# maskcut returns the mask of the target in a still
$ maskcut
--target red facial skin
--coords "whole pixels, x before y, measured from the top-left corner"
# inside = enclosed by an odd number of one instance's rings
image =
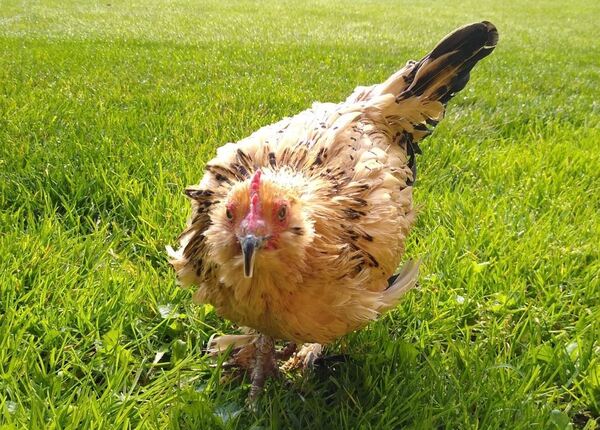
[[[239,238],[249,234],[266,238],[262,249],[277,249],[277,241],[280,234],[288,228],[289,222],[289,202],[284,199],[280,199],[273,202],[272,209],[270,214],[264,214],[259,194],[260,188],[261,171],[259,169],[252,177],[250,185],[250,206],[244,218],[237,223],[239,217],[237,204],[231,202],[227,204],[227,219]]]
[[[276,201],[273,207],[271,215],[271,222],[270,224],[272,228],[270,237],[265,247],[267,249],[277,249],[277,240],[280,234],[285,231],[288,227],[289,223],[289,203],[285,200],[281,199],[281,200]]]
[[[263,217],[262,212],[258,213],[255,211],[250,210],[243,219],[238,222],[240,217],[237,214],[237,205],[233,203],[227,203],[227,211],[233,216],[228,220],[232,228],[237,234],[238,237],[242,237],[248,234],[252,234],[259,237],[265,237],[266,239],[263,249],[268,249],[272,250],[277,249],[277,242],[280,234],[288,228],[289,224],[289,204],[287,200],[282,199],[274,202],[271,212],[267,218]]]

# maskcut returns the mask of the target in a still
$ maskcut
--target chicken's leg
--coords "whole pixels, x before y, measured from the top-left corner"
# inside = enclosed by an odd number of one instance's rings
[[[268,336],[260,335],[255,342],[256,350],[254,361],[251,370],[251,386],[248,401],[252,403],[256,400],[263,388],[267,377],[275,375],[278,371],[275,350],[275,346],[274,339]]]

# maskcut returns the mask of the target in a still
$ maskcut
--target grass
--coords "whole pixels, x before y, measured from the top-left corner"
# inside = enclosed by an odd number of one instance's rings
[[[487,0],[438,3],[340,2],[175,2],[106,0],[99,2],[1,0],[0,15],[0,428],[404,428],[498,428],[600,428],[600,105],[598,101],[600,48],[594,35],[600,4],[583,0],[497,3]],[[356,85],[380,81],[410,58],[418,58],[453,27],[484,18],[497,24],[502,38],[496,52],[475,69],[469,86],[452,101],[447,116],[423,147],[415,196],[421,211],[406,254],[423,258],[420,286],[393,313],[332,345],[330,351],[350,354],[350,361],[291,384],[272,382],[254,412],[243,409],[247,385],[220,383],[220,374],[201,353],[211,333],[232,331],[209,307],[191,305],[190,292],[177,287],[163,248],[174,243],[189,211],[181,189],[199,180],[204,165],[221,143],[238,140],[259,127],[306,108],[314,100],[342,100]]]

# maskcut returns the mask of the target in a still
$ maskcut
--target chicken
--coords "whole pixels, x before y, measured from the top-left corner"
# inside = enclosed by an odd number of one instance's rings
[[[310,109],[260,129],[244,140],[219,147],[215,158],[208,162],[200,184],[186,189],[185,193],[191,202],[192,212],[187,227],[180,236],[179,250],[167,249],[181,285],[198,287],[193,300],[213,305],[218,314],[240,325],[253,329],[254,333],[238,336],[225,336],[212,342],[213,351],[232,345],[238,349],[238,361],[249,367],[252,383],[251,396],[256,397],[266,377],[277,372],[274,339],[291,341],[286,356],[295,344],[310,343],[306,357],[319,352],[320,346],[364,326],[395,306],[417,280],[418,264],[410,261],[394,276],[404,252],[405,241],[415,217],[412,201],[412,190],[416,175],[415,155],[420,153],[419,142],[428,135],[442,118],[447,102],[467,84],[471,70],[477,62],[492,52],[498,40],[497,30],[491,23],[484,21],[459,28],[445,38],[419,62],[411,61],[381,84],[358,88],[342,103],[314,103]]]

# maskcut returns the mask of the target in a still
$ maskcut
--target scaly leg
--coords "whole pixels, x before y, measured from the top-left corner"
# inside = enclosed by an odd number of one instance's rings
[[[260,335],[255,343],[256,348],[256,352],[253,365],[251,369],[251,386],[248,398],[248,403],[254,403],[260,393],[261,393],[267,378],[274,375],[278,372],[275,349],[274,339],[268,336]]]

